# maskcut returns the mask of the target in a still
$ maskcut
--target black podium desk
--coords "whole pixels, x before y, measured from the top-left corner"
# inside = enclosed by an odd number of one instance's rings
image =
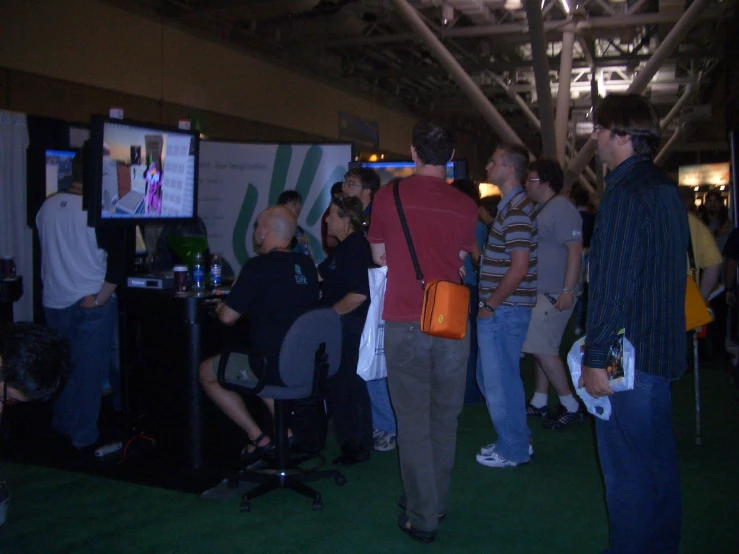
[[[224,432],[233,435],[235,426],[221,414],[204,394],[198,378],[199,366],[202,360],[219,353],[233,332],[239,332],[238,328],[226,328],[216,317],[215,308],[221,297],[211,292],[196,294],[175,295],[172,291],[128,288],[121,292],[121,366],[127,429],[135,433],[142,433],[156,440],[156,449],[190,468],[199,468],[210,458],[219,454],[218,443],[225,441]]]

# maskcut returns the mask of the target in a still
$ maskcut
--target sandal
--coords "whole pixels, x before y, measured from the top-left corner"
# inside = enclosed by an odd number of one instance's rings
[[[398,518],[398,525],[401,530],[416,540],[422,543],[430,543],[434,541],[436,533],[435,531],[424,531],[413,528],[407,515],[403,514]]]
[[[240,459],[241,465],[246,467],[248,469],[252,469],[252,466],[259,463],[266,454],[274,448],[274,446],[271,440],[266,444],[260,447],[259,444],[263,439],[270,437],[266,433],[262,433],[254,440],[249,440],[247,446],[242,450]],[[255,446],[252,451],[247,450],[249,445]]]

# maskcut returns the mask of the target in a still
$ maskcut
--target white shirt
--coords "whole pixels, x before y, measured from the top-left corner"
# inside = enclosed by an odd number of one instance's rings
[[[48,308],[61,309],[71,306],[87,295],[96,295],[103,285],[107,266],[107,253],[98,247],[95,229],[87,226],[87,213],[82,210],[82,196],[77,194],[59,193],[48,198],[43,204],[36,218],[36,225],[39,233],[42,260],[41,271],[43,286],[43,305]]]

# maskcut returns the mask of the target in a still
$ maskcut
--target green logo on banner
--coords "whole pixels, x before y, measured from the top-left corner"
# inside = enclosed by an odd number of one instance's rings
[[[257,189],[253,184],[249,183],[235,224],[232,237],[233,249],[237,261],[241,266],[250,258],[246,242],[246,235],[255,212],[259,196]],[[288,145],[279,145],[276,152],[268,197],[268,205],[274,205],[280,195],[287,187],[287,176],[292,157],[292,147]],[[314,145],[309,148],[302,165],[294,188],[305,200],[308,196],[323,156],[323,147]],[[320,219],[330,202],[330,188],[334,183],[343,179],[346,168],[337,165],[331,172],[328,179],[321,187],[321,192],[308,210],[308,214],[305,219],[308,226],[313,227]],[[320,238],[305,229],[305,233],[316,262],[322,261],[324,254]]]

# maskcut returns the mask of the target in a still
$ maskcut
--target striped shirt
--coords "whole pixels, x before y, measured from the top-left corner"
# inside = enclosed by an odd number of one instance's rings
[[[491,226],[486,245],[483,252],[480,269],[479,294],[481,299],[486,299],[496,289],[511,266],[511,252],[515,250],[529,250],[529,263],[526,275],[518,285],[514,293],[503,301],[501,305],[531,307],[536,305],[537,285],[537,230],[534,211],[534,204],[527,196],[522,187],[519,186],[508,192],[499,204],[497,216]]]
[[[588,332],[583,363],[588,367],[604,368],[619,329],[624,328],[626,337],[634,344],[636,355],[636,370],[667,378],[678,378],[686,370],[685,294],[687,265],[686,254],[689,237],[688,219],[676,185],[649,160],[640,156],[632,156],[614,169],[606,179],[607,188],[597,215],[590,249],[587,327]]]

